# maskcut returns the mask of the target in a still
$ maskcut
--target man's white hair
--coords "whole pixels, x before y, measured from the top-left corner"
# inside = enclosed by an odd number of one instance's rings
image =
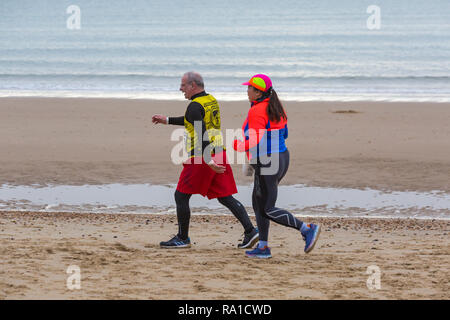
[[[204,88],[204,82],[202,77],[199,73],[192,71],[184,73],[186,74],[184,75],[187,76],[187,83],[192,83],[192,82],[196,83],[197,86],[201,88]]]

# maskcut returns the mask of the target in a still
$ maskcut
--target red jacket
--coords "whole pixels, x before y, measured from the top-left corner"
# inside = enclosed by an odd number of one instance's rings
[[[254,101],[242,126],[244,141],[234,140],[233,147],[236,151],[243,152],[247,152],[248,159],[259,156],[279,152],[283,152],[287,149],[286,147],[285,140],[288,136],[287,120],[283,118],[278,122],[269,121],[267,110],[269,99],[269,97],[261,101]]]

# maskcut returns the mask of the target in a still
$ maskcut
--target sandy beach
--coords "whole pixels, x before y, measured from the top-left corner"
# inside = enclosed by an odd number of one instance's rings
[[[449,299],[450,221],[441,220],[338,218],[304,218],[324,225],[321,237],[314,251],[307,255],[303,253],[303,242],[297,232],[272,224],[270,236],[273,258],[265,261],[247,259],[236,247],[243,231],[232,216],[193,216],[191,227],[192,248],[187,250],[162,250],[157,244],[177,232],[176,217],[172,214],[118,214],[19,212],[4,212],[0,213],[0,299],[398,299]],[[177,182],[181,167],[171,162],[170,153],[176,142],[170,140],[174,126],[154,126],[150,117],[156,113],[177,117],[185,112],[186,102],[107,99],[7,98],[0,98],[0,183],[14,185],[141,183],[164,184]],[[285,102],[289,121],[289,136],[287,143],[292,156],[289,172],[281,184],[299,184],[393,191],[450,191],[450,104],[442,103],[324,102]],[[239,129],[249,107],[247,102],[221,102],[222,128]],[[66,285],[67,268],[72,265],[80,266],[81,274],[81,290],[69,290]],[[381,272],[381,289],[369,290],[366,283],[369,276],[366,272],[369,266],[378,266]],[[233,165],[237,184],[250,183],[252,178],[242,176],[239,165]]]
[[[164,306],[161,314],[186,318],[223,318],[229,315],[242,318],[244,314],[189,313],[186,300],[196,304],[230,304],[275,306],[270,318],[289,311],[274,305],[289,305],[296,316],[323,310],[301,300],[450,300],[450,1],[276,1],[240,2],[214,1],[39,1],[1,1],[0,9],[0,300],[122,300],[148,300],[145,314],[160,315],[152,306]],[[312,252],[304,254],[305,242],[298,230],[271,223],[268,240],[271,259],[250,259],[237,246],[244,241],[244,229],[230,211],[245,208],[256,227],[256,217],[253,209],[254,177],[245,175],[246,154],[232,149],[235,138],[243,139],[242,129],[252,102],[268,95],[272,111],[279,112],[278,97],[288,117],[289,166],[277,189],[275,210],[266,210],[284,220],[283,208],[304,222],[321,224],[321,234]],[[173,238],[179,231],[177,215],[182,206],[177,190],[188,134],[183,126],[152,124],[152,116],[184,117],[189,101],[204,90],[219,102],[221,131],[238,192],[233,197],[240,203],[205,198],[196,193],[188,199],[192,219],[188,234],[193,247],[186,249],[162,249],[159,244]],[[218,124],[216,105],[206,101],[205,123]],[[275,148],[278,132],[287,133],[283,129],[271,132],[271,149]],[[182,306],[183,314],[169,310],[171,302]],[[187,118],[197,118],[198,109],[191,108]],[[182,182],[192,186],[189,172]],[[259,111],[249,126],[261,119]],[[214,188],[226,190],[233,184]]]
[[[321,237],[315,249],[309,254],[303,254],[303,242],[296,231],[273,225],[271,231],[272,260],[246,259],[242,250],[235,248],[242,232],[238,223],[230,216],[194,216],[191,225],[192,249],[160,249],[157,244],[177,228],[175,215],[126,215],[11,212],[0,214],[0,299],[449,299],[449,263],[450,247],[448,242],[450,221],[347,219],[309,219],[324,224]],[[81,276],[80,289],[69,290],[66,284],[70,274],[66,273],[68,266],[79,266]],[[380,271],[380,288],[369,290],[367,284],[369,276],[366,272],[369,266],[377,266]]]

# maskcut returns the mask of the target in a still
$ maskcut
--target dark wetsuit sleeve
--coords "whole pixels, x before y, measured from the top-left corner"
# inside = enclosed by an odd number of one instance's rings
[[[169,117],[169,121],[168,124],[175,125],[183,125],[184,127],[184,118],[186,117],[182,116],[178,116],[180,117]]]
[[[197,136],[200,141],[197,141],[197,146],[201,146],[201,150],[197,148],[197,154],[201,153],[203,156],[205,148],[210,144],[208,140],[204,141],[203,138],[205,136],[206,128],[205,122],[203,120],[205,115],[205,111],[202,105],[196,102],[191,102],[188,107],[186,112],[185,117],[187,121],[194,125],[194,130],[196,130]],[[210,161],[210,152],[207,152],[204,159],[206,163]],[[200,126],[196,127],[194,123],[197,121],[201,122],[201,133],[200,130]],[[194,155],[195,150],[192,150],[192,155]]]

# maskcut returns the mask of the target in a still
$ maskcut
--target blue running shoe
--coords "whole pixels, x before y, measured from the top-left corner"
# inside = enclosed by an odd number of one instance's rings
[[[170,248],[168,249],[177,248],[189,248],[191,245],[189,236],[186,240],[183,240],[177,235],[168,241],[164,242],[160,242],[160,247],[163,248]]]
[[[245,253],[247,257],[254,258],[265,258],[263,259],[271,258],[271,252],[269,247],[266,246],[262,248],[258,248],[258,247],[250,251],[246,251]]]
[[[320,225],[310,224],[310,228],[303,237],[306,243],[305,246],[304,253],[308,253],[313,250],[314,247],[318,239],[320,232]]]

